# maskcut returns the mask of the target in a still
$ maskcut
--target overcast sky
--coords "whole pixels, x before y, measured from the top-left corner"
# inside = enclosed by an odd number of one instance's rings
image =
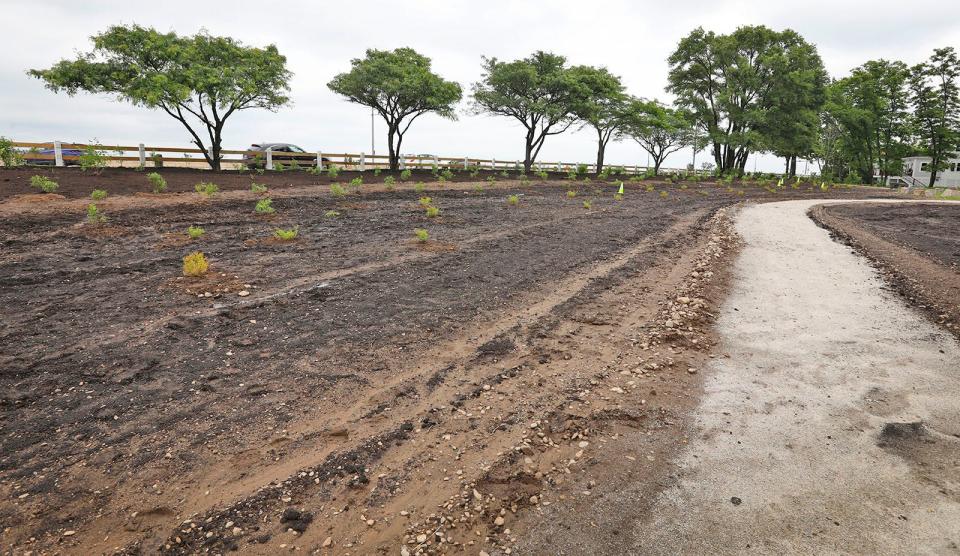
[[[900,59],[912,65],[928,57],[934,47],[960,46],[960,17],[955,9],[948,9],[956,0],[774,1],[683,0],[635,2],[614,0],[531,2],[512,0],[460,1],[424,0],[329,2],[195,1],[144,2],[0,0],[0,33],[6,46],[0,60],[0,135],[23,141],[99,141],[105,143],[144,143],[155,146],[188,146],[188,135],[179,123],[162,113],[115,102],[108,97],[56,95],[25,74],[26,69],[47,67],[60,59],[90,49],[89,36],[116,24],[134,23],[189,35],[203,28],[216,35],[229,35],[249,45],[276,44],[292,72],[292,105],[276,112],[248,111],[230,118],[224,135],[227,148],[241,148],[258,141],[293,142],[311,151],[370,152],[370,110],[347,102],[327,89],[326,83],[368,48],[390,49],[407,45],[432,59],[436,73],[460,83],[466,93],[481,74],[481,55],[513,60],[540,49],[565,55],[571,64],[603,65],[622,77],[631,94],[666,101],[667,58],[679,39],[698,26],[725,34],[744,24],[764,24],[776,30],[791,27],[817,46],[829,73],[837,78],[868,59]],[[404,142],[404,152],[514,160],[523,157],[523,130],[510,119],[471,115],[464,97],[458,122],[427,115],[417,120]],[[548,138],[539,158],[545,161],[594,161],[595,133],[585,130]],[[608,147],[608,163],[645,164],[647,157],[634,142],[624,142]],[[780,170],[783,163],[772,157],[760,157],[758,170]],[[690,161],[690,151],[675,154],[666,165],[679,168]],[[385,126],[376,122],[376,149],[385,154]]]

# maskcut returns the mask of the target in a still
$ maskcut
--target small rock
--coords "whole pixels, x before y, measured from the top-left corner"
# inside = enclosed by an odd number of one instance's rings
[[[321,546],[324,548],[329,547],[332,545],[332,537],[328,536],[323,542]]]
[[[427,534],[419,534],[416,538],[417,542],[422,544],[422,543],[426,542],[427,538]]]
[[[504,525],[505,521],[505,519],[501,516],[499,516],[495,519],[494,523],[496,526],[500,526]]]
[[[742,500],[738,497],[735,496],[730,498],[730,501],[733,505],[738,506],[742,503]]]
[[[62,534],[66,537],[72,536],[76,534],[76,531],[74,530],[69,530],[63,533],[65,534]]]
[[[250,295],[250,292],[247,290],[240,290],[237,295],[241,297],[245,297]]]

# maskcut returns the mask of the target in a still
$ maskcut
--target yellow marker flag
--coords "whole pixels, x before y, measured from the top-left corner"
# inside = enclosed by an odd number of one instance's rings
[[[623,195],[624,193],[624,185],[622,181],[620,183],[618,194]]]

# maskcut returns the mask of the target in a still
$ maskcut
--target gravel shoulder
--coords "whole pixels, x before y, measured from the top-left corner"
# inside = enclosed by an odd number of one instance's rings
[[[732,291],[722,307],[717,322],[721,355],[710,364],[703,401],[694,414],[698,434],[680,459],[676,483],[661,493],[649,515],[630,532],[634,551],[646,553],[738,553],[746,550],[783,554],[836,553],[954,553],[960,545],[960,475],[956,463],[960,455],[960,348],[956,340],[886,287],[880,274],[847,247],[835,242],[805,214],[817,201],[792,201],[747,207],[735,225],[745,244],[735,266]]]

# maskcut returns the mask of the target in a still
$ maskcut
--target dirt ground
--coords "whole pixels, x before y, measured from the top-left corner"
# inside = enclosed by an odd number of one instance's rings
[[[575,508],[628,480],[655,492],[671,471],[671,456],[685,444],[689,410],[698,400],[701,367],[712,355],[710,324],[724,292],[725,263],[736,249],[726,213],[743,203],[794,198],[864,198],[892,196],[880,189],[766,189],[750,185],[628,183],[622,201],[608,183],[430,183],[425,193],[367,185],[335,199],[324,185],[295,184],[270,191],[276,214],[254,215],[257,195],[238,189],[205,200],[195,193],[113,196],[98,204],[109,219],[105,225],[84,225],[86,176],[60,183],[67,197],[11,198],[0,204],[0,412],[0,519],[5,553],[277,553],[284,550],[344,554],[432,553],[507,554],[544,521],[583,527]],[[180,278],[181,257],[196,249],[208,254],[212,272],[204,279]],[[271,240],[274,228],[298,227],[293,243]],[[593,528],[598,544],[620,527],[609,520]],[[442,213],[428,219],[417,199],[426,193]],[[425,245],[414,241],[413,228],[427,228],[431,238]],[[184,235],[191,224],[207,231],[194,241]],[[129,170],[119,183],[143,177]],[[507,203],[507,194],[520,195],[517,207]]]
[[[920,203],[857,203],[819,206],[812,209],[811,216],[820,224],[833,232],[836,238],[852,246],[872,261],[881,270],[888,282],[910,302],[927,312],[934,321],[942,325],[960,337],[960,203]]]

